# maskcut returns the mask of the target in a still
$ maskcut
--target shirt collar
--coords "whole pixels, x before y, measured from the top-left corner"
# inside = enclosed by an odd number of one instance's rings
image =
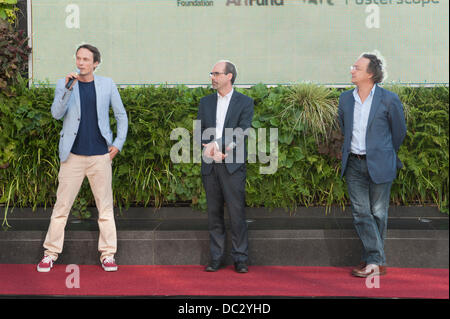
[[[217,91],[218,100],[219,99],[230,99],[234,91],[233,87],[232,90],[226,95],[222,97]]]
[[[369,97],[373,97],[375,90],[377,86],[378,85],[374,84],[369,95]],[[359,87],[356,87],[353,92],[353,94],[356,100],[357,97],[359,101],[358,88]]]

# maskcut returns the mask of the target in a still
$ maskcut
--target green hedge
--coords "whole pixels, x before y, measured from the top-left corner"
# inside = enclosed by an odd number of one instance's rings
[[[257,85],[248,89],[237,89],[255,100],[254,128],[267,127],[278,127],[279,143],[278,171],[271,175],[259,174],[260,163],[248,164],[247,179],[247,205],[253,207],[281,207],[292,209],[298,206],[321,205],[348,205],[345,182],[339,177],[340,166],[339,153],[341,138],[334,119],[330,120],[337,108],[337,99],[342,90],[322,87],[310,84],[302,84],[291,87],[278,87],[268,88],[263,85]],[[113,184],[115,205],[119,207],[141,206],[190,205],[202,209],[207,206],[200,176],[200,164],[173,164],[170,159],[170,149],[176,142],[169,139],[171,130],[177,127],[185,127],[192,133],[192,120],[196,117],[199,98],[214,92],[209,88],[189,88],[182,86],[173,88],[153,87],[122,88],[120,92],[129,117],[129,127],[128,136],[122,152],[113,162]],[[27,89],[23,85],[13,89],[14,97],[0,94],[0,205],[8,207],[50,207],[55,201],[59,163],[57,146],[62,122],[52,119],[50,112],[54,89],[49,87]],[[405,166],[399,173],[393,185],[391,199],[393,204],[403,205],[418,204],[435,204],[444,212],[448,213],[449,117],[449,87],[417,88],[393,86],[388,88],[396,92],[404,103],[407,116],[408,135],[398,154]],[[95,205],[86,179],[74,210],[83,211],[87,205]]]

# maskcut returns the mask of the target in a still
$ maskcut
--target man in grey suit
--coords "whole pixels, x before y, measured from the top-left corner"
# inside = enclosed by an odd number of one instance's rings
[[[382,62],[375,54],[363,54],[351,68],[352,82],[357,88],[342,93],[339,99],[339,120],[344,139],[342,151],[342,176],[345,175],[352,209],[354,225],[363,246],[363,252],[360,265],[352,270],[353,276],[362,277],[386,274],[386,259],[384,249],[384,240],[386,235],[391,184],[396,177],[397,172],[402,166],[397,154],[406,134],[406,126],[402,104],[397,95],[378,86],[383,79],[383,67]]]
[[[197,119],[201,121],[201,127],[203,151],[201,171],[202,179],[205,188],[208,210],[208,224],[210,235],[210,248],[211,260],[205,270],[211,272],[218,271],[224,260],[225,243],[224,202],[226,203],[231,222],[232,244],[232,257],[234,261],[235,270],[239,273],[248,273],[248,235],[245,214],[246,153],[245,144],[245,131],[251,126],[254,103],[252,99],[234,90],[233,85],[237,75],[235,66],[230,61],[219,61],[213,68],[210,74],[213,88],[218,92],[202,98],[200,101]]]
[[[63,249],[65,225],[71,208],[85,177],[87,176],[95,199],[99,214],[99,238],[98,249],[101,254],[100,259],[104,271],[116,271],[118,267],[114,259],[117,247],[116,230],[113,211],[112,176],[112,170],[111,166],[113,159],[122,148],[126,138],[128,126],[128,118],[117,88],[112,79],[94,75],[94,71],[101,61],[99,50],[94,46],[86,44],[77,48],[76,55],[76,64],[79,73],[72,73],[57,82],[54,100],[51,108],[52,116],[57,120],[63,119],[63,127],[60,133],[59,154],[61,165],[58,177],[57,199],[53,210],[49,227],[44,244],[45,251],[42,260],[37,266],[38,272],[49,272]],[[109,111],[112,107],[117,124],[117,135],[114,140],[110,127]]]

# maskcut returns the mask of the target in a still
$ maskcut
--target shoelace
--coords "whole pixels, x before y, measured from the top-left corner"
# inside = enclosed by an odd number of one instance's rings
[[[42,258],[42,263],[50,263],[52,262],[52,258],[49,256],[44,256],[43,260]]]
[[[103,261],[104,265],[106,263],[114,263],[114,258],[112,257],[106,257]]]

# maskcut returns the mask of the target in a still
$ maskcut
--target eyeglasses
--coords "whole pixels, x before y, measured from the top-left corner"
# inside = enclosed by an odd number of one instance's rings
[[[350,67],[350,71],[355,71],[353,70],[357,71],[361,69],[360,68],[354,65],[353,65],[351,66]]]
[[[214,77],[213,76],[215,77],[221,74],[228,74],[224,72],[211,72],[209,73],[210,77]]]

